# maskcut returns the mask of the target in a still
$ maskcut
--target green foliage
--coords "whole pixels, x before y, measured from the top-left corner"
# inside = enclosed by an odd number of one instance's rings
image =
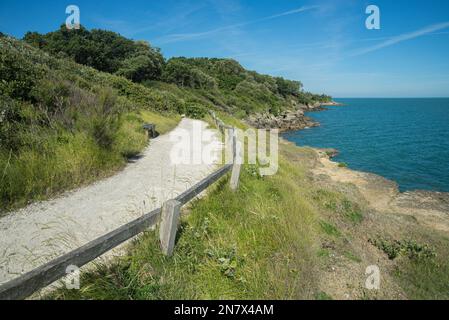
[[[301,196],[304,192],[296,183],[300,176],[297,169],[281,159],[280,175],[261,180],[249,170],[242,170],[241,187],[238,193],[230,192],[227,179],[218,182],[214,189],[209,190],[208,196],[194,202],[187,215],[183,215],[173,257],[167,258],[160,252],[158,232],[148,232],[134,243],[126,257],[83,274],[81,279],[82,289],[73,291],[62,289],[52,294],[50,298],[63,299],[225,299],[313,299],[319,291],[315,268],[317,264],[316,258],[314,212],[309,203]],[[283,193],[282,197],[272,195]]]
[[[331,296],[324,292],[320,292],[317,294],[316,295],[315,299],[317,300],[326,301],[330,301],[334,299]]]
[[[17,51],[13,49],[14,44],[7,41],[3,41],[4,37],[0,46],[0,72],[1,76],[0,83],[0,93],[5,96],[20,100],[26,100],[30,98],[29,93],[36,84],[36,82],[45,74],[45,69],[43,65],[36,66],[31,56]]]
[[[347,221],[354,225],[359,224],[363,221],[364,217],[361,209],[358,204],[352,202],[347,199],[340,194],[322,189],[320,189],[313,192],[312,197],[319,205],[329,211],[337,213]]]
[[[206,116],[207,112],[207,110],[203,107],[199,105],[191,105],[189,104],[186,108],[185,110],[186,114],[187,117],[195,119],[202,119]]]
[[[160,116],[156,118],[147,116],[145,120],[139,114],[142,109],[162,111],[177,111],[178,105],[183,103],[176,97],[154,91],[123,78],[96,71],[88,67],[82,66],[65,59],[58,59],[11,38],[0,38],[0,90],[0,201],[2,210],[24,205],[32,200],[44,199],[60,192],[94,180],[118,169],[126,163],[127,157],[134,155],[144,148],[147,142],[141,126],[146,120],[155,123],[170,123],[171,129],[180,118],[173,115],[173,122],[167,121],[167,117]]]
[[[170,83],[174,83],[182,87],[186,87],[202,89],[214,89],[217,84],[213,78],[202,71],[183,62],[184,59],[177,58],[175,59],[170,59],[167,63],[164,69],[163,76],[163,80]]]
[[[410,299],[421,300],[449,300],[449,265],[447,253],[447,242],[439,252],[442,256],[435,259],[430,259],[409,260],[400,262],[396,269],[395,276],[399,281],[400,286],[404,289]]]
[[[280,77],[276,77],[278,78],[275,78],[277,86],[278,91],[281,95],[285,96],[294,95],[299,95],[301,90],[303,86],[301,82],[297,81],[293,81],[284,79]]]
[[[64,25],[59,30],[43,35],[36,33],[27,33],[24,38],[26,42],[61,58],[71,58],[76,62],[103,71],[125,77],[133,82],[145,83],[147,87],[154,87],[154,80],[161,80],[170,84],[174,84],[183,90],[182,95],[172,94],[179,89],[172,88],[163,92],[138,89],[118,79],[113,79],[114,87],[129,98],[144,104],[153,104],[163,112],[169,109],[182,111],[184,107],[182,100],[229,111],[238,114],[242,118],[256,112],[269,112],[275,115],[280,114],[283,110],[295,108],[299,104],[311,104],[330,101],[330,97],[316,95],[303,91],[301,82],[288,80],[278,77],[273,77],[246,70],[236,61],[231,59],[185,58],[172,58],[166,63],[159,50],[142,41],[132,41],[112,32],[101,30],[88,30],[84,28],[77,30],[67,30]]]
[[[99,101],[94,105],[96,106],[94,115],[91,119],[92,125],[92,135],[99,146],[105,149],[111,149],[116,140],[116,134],[118,131],[120,125],[118,115],[119,117],[119,112],[116,107],[117,97],[109,90],[100,92],[99,97]]]
[[[173,58],[168,61],[164,70],[162,80],[183,87],[203,90],[199,94],[211,101],[212,105],[218,105],[243,117],[255,112],[269,112],[277,115],[286,108],[294,108],[297,103],[313,104],[323,97],[303,92],[301,82],[286,80],[279,77],[275,78],[268,75],[261,75],[256,72],[245,70],[237,61],[229,59],[187,58]],[[212,96],[207,92],[213,92]]]
[[[163,69],[164,59],[159,50],[151,47],[148,43],[141,41],[136,42],[125,38],[113,32],[101,30],[88,30],[82,27],[78,30],[68,30],[64,25],[57,31],[43,35],[36,33],[27,33],[24,38],[26,42],[40,49],[42,49],[54,55],[59,55],[62,53],[66,56],[72,58],[75,62],[92,67],[98,70],[111,73],[116,73],[134,81],[139,82],[147,80],[159,79]]]
[[[388,240],[379,237],[375,239],[370,239],[369,242],[380,250],[387,254],[388,258],[391,260],[393,260],[400,256],[405,256],[412,260],[433,260],[436,256],[435,250],[426,244],[420,244],[413,240]]]
[[[364,218],[363,214],[361,210],[358,205],[355,204],[344,198],[341,202],[342,210],[343,214],[348,220],[354,224],[358,224],[362,222]]]
[[[129,58],[123,61],[121,66],[116,73],[118,75],[123,76],[135,82],[142,82],[146,80],[153,79],[158,79],[161,69],[159,65],[155,64],[155,62],[150,56],[146,55],[140,55],[133,57]]]
[[[332,224],[325,221],[320,221],[320,226],[323,232],[328,235],[334,237],[339,237],[341,236],[341,232],[337,229],[337,227]]]
[[[1,185],[2,203],[7,207],[54,194],[61,190],[78,185],[121,166],[128,156],[136,154],[145,144],[138,126],[126,116],[148,110],[165,114],[184,114],[193,118],[203,118],[208,109],[225,110],[227,114],[237,114],[241,119],[254,112],[270,112],[276,115],[286,108],[294,108],[305,94],[310,101],[314,101],[314,95],[302,92],[300,83],[245,70],[238,62],[228,59],[199,59],[177,58],[171,59],[166,63],[159,50],[151,47],[147,42],[129,40],[115,33],[101,30],[67,30],[63,25],[59,30],[43,35],[36,33],[27,33],[24,39],[27,43],[8,37],[0,37],[0,159],[5,167]],[[54,175],[30,170],[24,170],[23,192],[18,190],[19,183],[12,187],[12,179],[20,180],[17,176],[20,167],[27,161],[41,164],[51,162],[43,159],[58,159],[63,163],[70,152],[64,151],[61,157],[57,147],[75,150],[79,145],[83,140],[92,161],[76,162],[75,168],[83,167],[83,174],[70,173],[76,178],[61,182],[63,174]],[[125,143],[126,137],[135,139],[135,143]],[[28,175],[40,176],[42,183]],[[89,155],[78,152],[82,158]]]

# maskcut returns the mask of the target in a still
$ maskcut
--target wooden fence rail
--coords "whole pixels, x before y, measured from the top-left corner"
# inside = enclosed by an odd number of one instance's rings
[[[203,180],[174,199],[169,201],[164,204],[163,209],[159,208],[91,242],[50,262],[27,273],[0,286],[0,300],[16,300],[25,299],[41,289],[51,284],[67,275],[67,269],[75,265],[78,269],[128,240],[147,230],[161,221],[160,235],[161,241],[161,248],[166,255],[171,255],[173,251],[174,241],[176,234],[178,221],[179,209],[196,197],[229,172],[236,169],[234,164],[228,164],[218,170]],[[232,176],[236,176],[237,172],[233,172]],[[223,125],[223,129],[230,128]],[[220,131],[222,129],[217,125]]]

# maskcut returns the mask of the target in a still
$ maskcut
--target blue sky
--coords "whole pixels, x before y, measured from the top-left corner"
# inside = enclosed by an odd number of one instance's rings
[[[87,27],[112,30],[137,40],[145,40],[161,48],[166,57],[178,56],[197,57],[221,57],[234,58],[247,68],[260,72],[303,81],[306,89],[318,93],[328,93],[336,97],[422,97],[449,96],[449,0],[324,0],[320,1],[274,0],[222,0],[214,1],[172,0],[156,1],[152,0],[118,1],[109,0],[35,1],[0,0],[0,31],[21,38],[26,31],[50,32],[56,29],[66,20],[65,7],[71,4],[79,6],[81,13],[81,23]],[[365,28],[366,6],[376,4],[381,10],[381,30],[369,30]]]

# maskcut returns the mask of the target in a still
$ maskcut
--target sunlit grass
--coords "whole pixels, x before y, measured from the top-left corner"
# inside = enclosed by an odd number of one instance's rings
[[[0,153],[0,197],[3,210],[17,208],[25,205],[31,201],[44,200],[61,192],[81,186],[112,174],[123,167],[127,163],[127,159],[138,154],[147,146],[148,140],[142,127],[145,122],[156,124],[159,133],[165,133],[175,127],[181,118],[177,115],[160,115],[146,110],[139,113],[130,113],[121,117],[120,125],[116,134],[115,142],[110,149],[105,149],[98,146],[90,135],[80,132],[72,134],[67,132],[61,134],[46,132],[41,133],[48,134],[43,145],[38,145],[34,148],[23,149],[16,153]]]
[[[263,178],[256,176],[247,168],[243,169],[240,190],[234,193],[230,191],[227,178],[220,181],[206,198],[194,202],[182,220],[174,256],[166,259],[160,252],[157,232],[148,232],[135,243],[127,256],[95,271],[84,275],[82,280],[83,288],[79,291],[60,290],[53,294],[52,298],[76,299],[280,299],[313,298],[317,293],[316,235],[318,230],[315,212],[312,204],[302,196],[307,191],[295,182],[303,178],[301,171],[293,165],[282,159],[280,172],[277,176]]]

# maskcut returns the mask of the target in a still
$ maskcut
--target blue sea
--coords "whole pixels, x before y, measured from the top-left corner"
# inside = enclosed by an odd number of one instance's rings
[[[395,181],[399,184],[401,191],[414,190],[428,190],[449,192],[449,98],[424,98],[420,99],[335,99],[346,105],[330,107],[328,111],[308,113],[308,116],[320,122],[321,127],[283,134],[285,138],[301,146],[307,146],[338,149],[341,153],[333,160],[346,163],[351,169],[375,173]]]

